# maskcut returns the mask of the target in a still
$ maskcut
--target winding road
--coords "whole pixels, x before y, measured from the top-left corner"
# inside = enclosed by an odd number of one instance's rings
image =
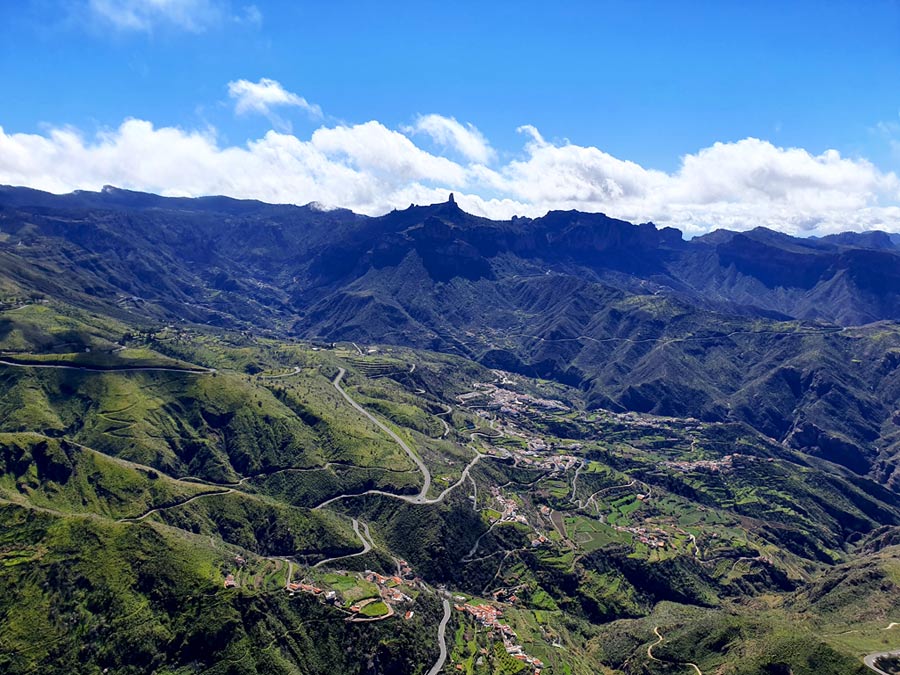
[[[299,366],[295,366],[291,371],[286,373],[274,375],[260,375],[259,378],[265,380],[270,380],[279,379],[292,376],[298,374],[302,372],[302,370]]]
[[[434,414],[436,418],[437,417],[439,422],[443,425],[444,431],[441,438],[446,438],[449,434],[451,430],[449,425],[443,418],[443,416],[448,415],[452,413],[452,406],[446,406],[447,410],[443,412]]]
[[[406,453],[415,464],[423,475],[424,481],[417,499],[421,503],[426,503],[425,498],[431,486],[431,476],[427,467],[399,435],[375,417],[359,404],[342,388],[340,383],[347,371],[343,368],[339,368],[339,372],[332,383],[335,388],[348,403],[370,420],[379,428],[389,435]]]
[[[880,658],[893,656],[896,657],[900,657],[900,650],[889,652],[880,652],[867,655],[863,660],[865,665],[873,671],[881,675],[888,675],[890,674],[880,669],[875,665],[875,661]]]
[[[360,493],[344,494],[338,495],[327,500],[314,507],[313,510],[317,510],[336,502],[344,499],[374,494],[388,497],[414,504],[430,505],[442,502],[450,492],[460,485],[468,478],[470,469],[485,455],[476,452],[476,455],[464,469],[459,479],[453,484],[444,489],[436,498],[424,498],[421,494],[416,496],[408,495],[402,495],[376,489],[368,490]]]
[[[289,467],[262,472],[243,477],[236,482],[226,483],[213,482],[196,476],[185,476],[174,478],[177,480],[215,487],[230,488],[239,487],[248,481],[264,477],[270,477],[282,473],[297,473],[325,471],[333,467],[347,467],[361,469],[369,471],[382,471],[394,473],[409,473],[413,470],[400,470],[377,466],[360,465],[349,462],[329,461],[322,465],[309,467]]]
[[[695,663],[689,662],[677,662],[660,659],[654,656],[652,652],[653,648],[662,643],[664,639],[662,635],[659,631],[659,627],[655,625],[654,632],[658,639],[647,647],[647,655],[651,660],[663,663],[671,663],[678,665],[690,666],[695,671],[697,675],[703,675],[703,673]]]
[[[437,675],[443,667],[446,661],[448,652],[446,642],[446,627],[451,615],[451,608],[448,600],[444,597],[443,602],[443,607],[444,613],[438,627],[438,642],[440,651],[438,659],[428,672],[427,675]]]
[[[435,498],[426,497],[431,486],[431,475],[426,465],[399,435],[357,403],[341,386],[341,382],[346,373],[345,368],[340,368],[332,383],[340,395],[355,409],[371,421],[401,447],[423,475],[423,483],[417,495],[400,495],[380,490],[371,490],[361,493],[340,495],[317,505],[316,510],[342,499],[369,494],[378,494],[414,504],[434,504],[442,502],[449,493],[468,479],[471,469],[484,455],[476,450],[475,456],[463,470],[458,480],[446,488]],[[157,371],[190,374],[207,374],[217,372],[213,369],[194,369],[171,367],[133,366],[112,367],[82,366],[55,364],[23,364],[0,359],[0,364],[11,367],[61,369],[101,372]],[[446,628],[451,616],[451,607],[448,599],[442,598],[443,616],[439,623],[437,636],[439,656],[426,675],[437,675],[443,668],[447,660]],[[199,499],[227,494],[236,491],[232,488],[222,484],[223,489],[194,495],[179,502],[152,508],[137,516],[119,519],[119,522],[138,522],[160,511],[184,505]],[[353,518],[352,522],[353,530],[363,545],[362,551],[319,561],[312,567],[318,567],[337,560],[364,555],[372,550],[373,546],[368,525]],[[289,584],[292,577],[293,563],[288,559],[285,587]],[[300,370],[296,368],[291,372],[281,375],[265,377],[271,379],[294,375]],[[449,425],[438,415],[445,428],[444,438],[449,434]],[[237,487],[254,476],[248,476],[231,485]],[[318,469],[294,468],[287,471],[309,471]],[[442,416],[448,414],[453,410],[449,408]]]
[[[130,366],[126,365],[116,366],[67,365],[61,364],[37,363],[21,363],[0,359],[0,365],[23,368],[60,369],[94,372],[168,372],[199,375],[216,373],[215,369],[199,367],[187,368],[156,366]]]
[[[326,559],[318,562],[311,567],[316,568],[336,560],[360,556],[365,554],[372,550],[373,546],[371,542],[371,535],[367,524],[363,522],[362,527],[365,533],[365,537],[360,530],[360,523],[355,517],[352,521],[352,526],[355,533],[363,545],[363,550],[358,552]]]
[[[182,506],[199,499],[228,494],[235,491],[230,488],[221,490],[201,493],[171,504],[154,507],[137,516],[121,518],[116,521],[122,523],[129,522],[138,522],[143,520],[154,513],[173,508]]]

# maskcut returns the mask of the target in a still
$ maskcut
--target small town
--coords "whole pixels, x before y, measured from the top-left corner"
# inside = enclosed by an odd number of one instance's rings
[[[663,463],[663,465],[684,473],[694,471],[727,472],[733,469],[734,461],[739,458],[746,461],[755,461],[758,457],[737,453],[726,455],[719,459],[713,460],[679,461],[668,461]],[[766,462],[774,462],[773,458],[767,458]]]
[[[650,530],[644,527],[622,526],[614,525],[614,529],[618,531],[631,533],[637,541],[648,546],[656,548],[664,548],[667,544],[669,533],[661,528],[653,528]]]
[[[497,486],[491,486],[491,493],[494,498],[500,507],[499,511],[500,517],[491,519],[492,521],[517,522],[527,524],[527,520],[524,515],[518,513],[518,504],[515,500],[504,497]]]
[[[559,401],[534,397],[528,394],[516,392],[498,386],[494,383],[474,382],[473,391],[457,396],[457,400],[462,404],[466,404],[472,407],[477,406],[490,409],[498,409],[505,414],[515,415],[530,408],[542,408],[546,410],[568,410],[567,406]],[[500,379],[501,384],[507,383],[506,374],[501,371],[494,371]],[[480,403],[480,399],[488,400]],[[472,401],[479,401],[477,404]]]
[[[377,586],[378,596],[360,599],[347,606],[341,593],[335,590],[323,588],[317,584],[306,581],[289,581],[284,588],[289,594],[302,593],[312,595],[349,613],[346,621],[368,622],[386,619],[396,614],[397,605],[413,602],[413,598],[399,589],[401,585],[416,585],[420,584],[405,561],[398,561],[400,565],[400,575],[386,576],[368,569],[361,573],[351,575]],[[366,607],[381,600],[387,610],[382,614],[368,615],[363,612]],[[403,615],[405,620],[409,620],[415,613],[408,609]]]
[[[522,646],[517,643],[517,636],[514,630],[507,624],[499,620],[503,613],[499,608],[486,604],[473,605],[469,603],[453,605],[456,610],[471,615],[481,625],[499,633],[506,651],[509,655],[534,667],[534,675],[540,675],[544,663],[536,657],[526,654]]]

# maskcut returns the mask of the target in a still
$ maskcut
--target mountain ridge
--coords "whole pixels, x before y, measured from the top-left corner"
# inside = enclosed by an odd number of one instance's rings
[[[804,240],[761,228],[684,240],[677,230],[573,211],[553,211],[542,217],[494,221],[464,212],[455,201],[407,208],[377,217],[224,198],[167,198],[115,189],[61,196],[6,187],[0,190],[0,279],[12,296],[33,293],[150,322],[182,321],[284,337],[394,344],[454,353],[492,367],[555,380],[584,390],[592,407],[747,423],[777,440],[893,484],[899,481],[900,436],[894,409],[900,378],[893,354],[900,350],[895,323],[900,317],[900,250],[885,247],[892,237],[876,234]]]
[[[157,197],[112,193],[75,200],[119,199],[119,205],[24,206],[0,202],[0,588],[0,671],[61,673],[80,668],[99,672],[374,673],[421,675],[434,663],[478,675],[521,673],[664,673],[679,663],[726,675],[863,673],[860,656],[880,650],[898,606],[900,486],[900,324],[887,318],[857,327],[804,319],[728,300],[729,287],[756,301],[763,280],[731,266],[701,285],[683,271],[694,262],[774,246],[783,258],[758,272],[772,275],[796,256],[840,261],[845,252],[888,253],[815,241],[805,245],[761,231],[712,245],[598,215],[556,211],[544,219],[489,222],[446,202],[372,218],[318,209],[190,200],[187,208],[159,208]],[[835,308],[860,296],[852,269],[815,288]],[[775,286],[786,309],[801,293]],[[502,611],[504,628],[488,628],[483,617]]]

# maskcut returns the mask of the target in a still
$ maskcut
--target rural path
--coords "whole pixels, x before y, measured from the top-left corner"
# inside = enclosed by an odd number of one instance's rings
[[[448,600],[444,597],[443,602],[443,607],[444,613],[438,627],[438,636],[437,636],[440,653],[438,659],[428,672],[427,675],[437,675],[443,667],[447,658],[446,631],[446,627],[451,615],[451,608]]]
[[[395,615],[394,607],[388,603],[384,603],[388,611],[382,615],[371,617],[364,617],[359,614],[353,616],[346,619],[346,621],[354,623],[367,623],[381,621],[389,618]],[[360,608],[379,600],[373,598],[373,599],[360,602],[359,604]]]
[[[347,467],[363,469],[371,471],[379,470],[394,473],[405,473],[412,472],[412,470],[398,470],[385,467],[361,465],[350,462],[329,461],[321,465],[309,467],[289,467],[267,471],[245,476],[235,482],[226,483],[214,482],[195,476],[183,476],[174,479],[182,481],[215,487],[234,488],[242,486],[245,482],[264,477],[270,477],[282,473],[297,473],[325,471],[333,467]]]
[[[452,413],[452,406],[446,405],[447,410],[443,412],[434,414],[436,418],[437,416],[439,422],[443,425],[444,431],[441,438],[446,438],[449,434],[451,430],[449,425],[443,418],[443,416],[448,415]]]
[[[611,486],[598,490],[592,494],[582,503],[582,499],[569,499],[570,503],[574,503],[579,510],[586,509],[589,504],[594,503],[596,507],[595,498],[599,495],[606,492],[626,488],[633,487],[638,482],[636,479],[627,484]],[[574,495],[574,489],[573,491],[573,497]]]
[[[703,675],[702,672],[696,664],[691,662],[676,662],[660,659],[654,656],[652,652],[653,648],[661,644],[664,639],[662,635],[659,631],[659,627],[655,625],[654,632],[658,639],[647,647],[647,655],[651,660],[663,663],[672,663],[678,665],[682,665],[691,667],[697,675]]]
[[[582,508],[581,500],[576,498],[577,487],[577,483],[581,470],[586,467],[586,462],[582,459],[577,467],[572,481],[571,494],[569,501],[577,504],[578,508]]]
[[[648,646],[646,651],[648,658],[655,661],[659,661],[661,660],[653,656],[652,651],[653,647],[657,646],[663,642],[663,636],[659,632],[658,627],[654,627],[654,632],[658,638],[657,641],[649,645]]]
[[[370,413],[353,399],[341,386],[341,381],[346,373],[345,368],[339,368],[339,371],[332,384],[345,400],[353,407],[369,419],[379,428],[389,435],[406,453],[415,464],[423,475],[424,481],[417,499],[423,503],[431,485],[431,476],[427,467],[400,436]]]
[[[234,490],[230,488],[226,489],[201,493],[171,504],[154,507],[137,516],[118,519],[118,522],[138,522],[143,520],[154,513],[172,508],[179,507],[200,499],[232,493]]]
[[[0,359],[0,365],[22,368],[56,369],[86,371],[91,372],[169,372],[198,375],[216,373],[215,369],[201,367],[187,368],[156,366],[107,366],[73,365],[38,363],[22,363]]]
[[[292,376],[298,374],[302,372],[302,370],[299,366],[295,366],[291,371],[286,373],[275,375],[260,375],[259,378],[261,379],[268,380],[279,379]]]
[[[105,459],[130,468],[152,473],[159,473],[175,483],[182,483],[186,486],[193,486],[199,484],[219,489],[192,495],[188,498],[169,504],[154,507],[137,516],[119,518],[116,522],[138,522],[156,512],[178,507],[199,499],[223,495],[235,492],[249,498],[256,498],[254,495],[236,490],[233,488],[240,483],[230,484],[221,484],[206,482],[198,479],[180,478],[168,475],[156,468],[104,453],[100,451],[65,437],[63,440],[85,452],[99,456]],[[44,438],[50,438],[42,434],[34,434]]]
[[[494,528],[503,521],[499,520],[495,520],[489,527],[489,528],[478,537],[467,554],[461,558],[461,562],[471,562],[480,545],[481,542],[484,537],[491,533]]]
[[[290,591],[290,585],[293,574],[293,562],[288,558],[288,566],[286,578],[285,589]]]

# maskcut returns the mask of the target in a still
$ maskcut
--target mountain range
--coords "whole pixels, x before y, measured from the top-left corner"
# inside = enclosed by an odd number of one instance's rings
[[[429,206],[414,206],[375,218],[310,205],[295,208],[219,197],[192,199],[166,198],[109,187],[98,193],[78,192],[63,196],[8,186],[0,189],[0,203],[7,246],[18,245],[16,253],[28,258],[28,247],[53,242],[70,250],[68,269],[85,275],[85,289],[106,300],[128,293],[146,302],[173,302],[169,292],[179,290],[177,298],[214,321],[221,313],[235,321],[248,320],[248,309],[229,305],[227,294],[239,290],[259,304],[257,319],[278,327],[349,290],[363,277],[375,281],[406,262],[422,277],[415,280],[438,284],[456,279],[495,282],[544,274],[571,277],[636,294],[661,294],[714,310],[741,315],[828,322],[846,326],[900,318],[898,261],[900,237],[882,232],[846,233],[819,238],[796,238],[760,227],[746,232],[717,231],[685,242],[680,231],[647,223],[637,226],[599,214],[554,211],[541,218],[492,221],[465,213],[453,201]],[[122,269],[129,257],[140,254],[146,268]],[[155,281],[168,281],[173,287],[151,285]]]
[[[801,239],[761,228],[685,239],[678,230],[573,211],[499,222],[468,214],[453,200],[370,217],[315,205],[276,205],[220,197],[170,198],[113,188],[62,195],[0,186],[0,658],[0,672],[355,674],[465,672],[471,675],[713,672],[725,675],[833,675],[864,672],[861,656],[893,647],[900,600],[900,238],[880,231]]]
[[[405,209],[375,218],[310,205],[299,207],[213,197],[196,199],[166,198],[114,188],[60,195],[9,187],[0,189],[0,273],[12,286],[110,313],[163,322],[185,321],[285,337],[397,344],[454,353],[490,366],[562,382],[585,390],[590,407],[743,422],[775,439],[896,486],[900,412],[900,344],[889,322],[900,320],[900,238],[883,232],[847,233],[815,239],[797,238],[761,228],[739,233],[721,230],[686,241],[679,231],[647,223],[635,225],[600,214],[554,211],[541,218],[492,221],[465,213],[454,201]]]

